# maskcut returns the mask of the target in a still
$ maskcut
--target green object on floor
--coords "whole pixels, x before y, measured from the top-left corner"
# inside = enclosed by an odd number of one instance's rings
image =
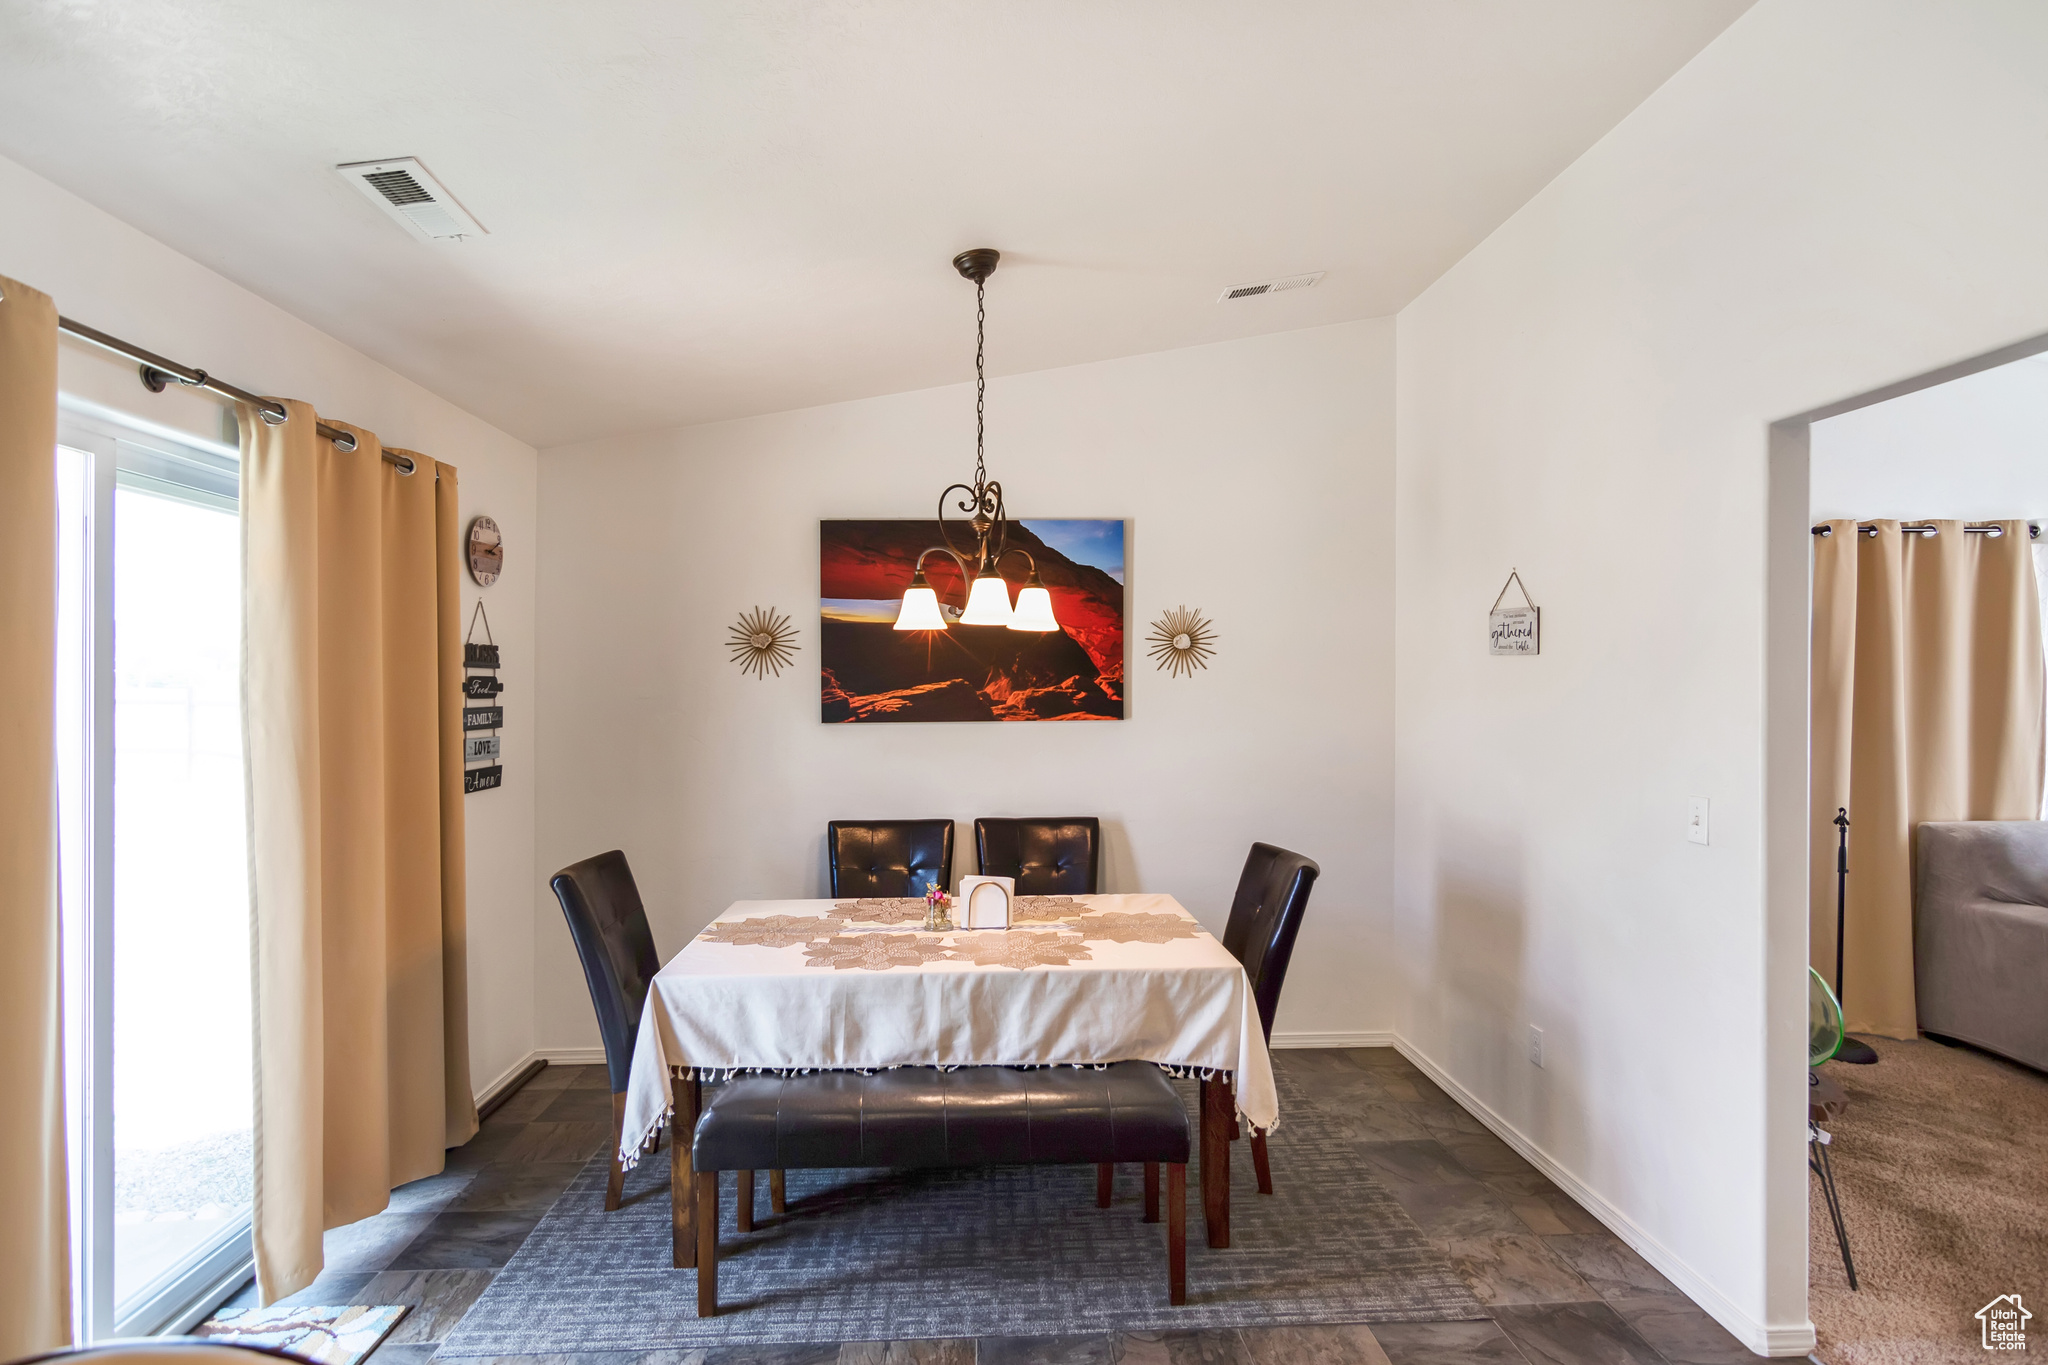
[[[1841,1048],[1845,1037],[1840,1006],[1824,978],[1810,966],[1809,971],[1809,1067],[1816,1067],[1835,1057]]]

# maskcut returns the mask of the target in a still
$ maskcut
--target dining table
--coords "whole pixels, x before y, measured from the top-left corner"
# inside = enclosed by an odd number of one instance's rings
[[[1229,1246],[1228,1146],[1240,1117],[1255,1130],[1270,1131],[1279,1118],[1271,1063],[1251,985],[1236,958],[1169,894],[1015,896],[1008,928],[928,928],[924,899],[866,898],[736,901],[653,976],[637,1034],[621,1129],[620,1163],[631,1168],[668,1120],[673,1123],[672,1180],[689,1176],[689,1145],[704,1082],[752,1072],[870,1071],[907,1066],[1095,1066],[1141,1060],[1200,1081],[1200,1173],[1209,1245]],[[676,1265],[695,1264],[678,1233]]]

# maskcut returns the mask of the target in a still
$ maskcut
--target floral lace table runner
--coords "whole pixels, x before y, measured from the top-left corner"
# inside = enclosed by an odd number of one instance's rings
[[[1064,964],[1092,958],[1085,945],[1090,941],[1159,944],[1201,936],[1201,927],[1182,913],[1092,910],[1069,897],[1018,897],[1014,907],[1015,927],[1005,930],[923,931],[925,903],[922,899],[869,899],[834,902],[831,912],[807,915],[780,913],[713,922],[698,937],[696,944],[780,948],[801,946],[810,964],[841,969],[880,970],[946,960],[1020,968]]]

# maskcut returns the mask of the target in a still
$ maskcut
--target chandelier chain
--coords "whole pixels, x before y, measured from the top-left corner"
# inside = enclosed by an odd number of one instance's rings
[[[976,364],[977,402],[976,408],[977,426],[977,454],[976,485],[977,495],[987,483],[984,458],[985,394],[984,348],[985,340],[985,278],[977,280],[977,341]]]

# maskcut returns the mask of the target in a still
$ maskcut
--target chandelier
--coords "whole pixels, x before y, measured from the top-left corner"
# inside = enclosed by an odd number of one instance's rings
[[[952,260],[957,272],[977,285],[976,386],[976,467],[973,484],[955,483],[942,490],[937,510],[942,543],[920,552],[893,629],[901,631],[945,630],[950,625],[924,572],[925,558],[938,552],[952,557],[970,591],[957,623],[968,626],[1001,626],[1020,631],[1048,632],[1059,629],[1048,592],[1028,551],[1007,545],[1008,526],[1001,483],[988,479],[984,458],[985,402],[985,282],[1000,260],[998,251],[984,248],[965,251]],[[956,491],[964,495],[955,510],[968,514],[974,542],[971,555],[956,548],[946,515],[948,501]],[[1007,555],[1022,555],[1029,574],[1013,606],[998,564]]]

